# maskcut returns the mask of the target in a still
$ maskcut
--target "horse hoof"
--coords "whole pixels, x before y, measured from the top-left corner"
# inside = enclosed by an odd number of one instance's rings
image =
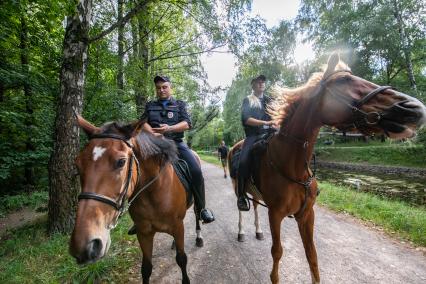
[[[199,247],[203,247],[204,245],[203,239],[201,238],[196,238],[196,246]]]
[[[175,250],[176,249],[176,245],[174,239],[171,246],[172,251],[173,250]]]
[[[238,241],[241,242],[245,242],[246,239],[244,234],[238,234]]]
[[[264,236],[263,232],[256,232],[256,239],[259,240],[264,240]]]

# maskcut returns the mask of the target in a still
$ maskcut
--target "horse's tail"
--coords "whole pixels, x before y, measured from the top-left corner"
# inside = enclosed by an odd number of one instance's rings
[[[236,193],[236,188],[237,182],[236,178],[233,178],[231,174],[233,164],[232,163],[232,159],[234,155],[237,150],[241,149],[244,141],[243,139],[232,146],[228,153],[227,159],[228,163],[228,167],[229,175],[231,178],[231,179],[235,193]]]

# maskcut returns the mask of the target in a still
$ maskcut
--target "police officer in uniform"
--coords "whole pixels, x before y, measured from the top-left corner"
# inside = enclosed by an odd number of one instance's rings
[[[183,140],[184,135],[184,131],[190,129],[191,125],[191,121],[186,109],[186,102],[175,99],[171,96],[172,92],[170,79],[166,76],[158,75],[154,79],[156,90],[157,100],[151,101],[146,104],[145,111],[140,120],[147,120],[143,126],[144,130],[152,133],[157,136],[163,136],[174,141],[178,150],[178,157],[186,161],[190,170],[193,184],[192,186],[195,204],[196,213],[204,223],[209,223],[215,220],[213,213],[209,209],[205,208],[205,191],[204,180],[200,166],[197,161],[192,152]]]
[[[249,155],[251,146],[259,139],[261,135],[266,134],[273,124],[270,116],[266,111],[266,107],[272,99],[264,94],[266,77],[264,75],[260,75],[252,80],[251,84],[253,92],[243,100],[241,117],[246,137],[243,144],[240,156],[240,159],[238,171],[238,177],[237,192],[238,196],[237,205],[240,211],[249,211],[249,203],[245,191],[245,184],[250,174],[250,170]]]

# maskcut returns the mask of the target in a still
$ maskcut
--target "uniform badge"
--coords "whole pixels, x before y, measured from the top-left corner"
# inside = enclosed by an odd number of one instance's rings
[[[167,117],[171,119],[171,117],[172,119],[174,115],[173,112],[168,112],[167,115]]]

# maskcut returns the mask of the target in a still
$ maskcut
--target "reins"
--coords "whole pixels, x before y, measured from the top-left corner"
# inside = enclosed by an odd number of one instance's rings
[[[120,140],[126,144],[131,150],[131,154],[128,168],[126,181],[124,187],[123,193],[121,193],[117,201],[105,195],[91,192],[83,192],[78,195],[78,200],[86,199],[90,199],[98,201],[107,204],[111,206],[118,211],[117,215],[114,222],[110,225],[111,229],[115,227],[117,223],[119,218],[126,213],[136,198],[159,178],[165,167],[164,164],[160,169],[157,175],[147,182],[144,186],[137,190],[129,200],[126,206],[126,196],[132,179],[133,167],[133,162],[136,162],[137,178],[135,186],[139,183],[140,177],[139,161],[138,160],[134,153],[134,148],[130,141],[118,135],[112,134],[94,134],[89,137],[89,140],[94,139],[103,139],[107,138]]]

